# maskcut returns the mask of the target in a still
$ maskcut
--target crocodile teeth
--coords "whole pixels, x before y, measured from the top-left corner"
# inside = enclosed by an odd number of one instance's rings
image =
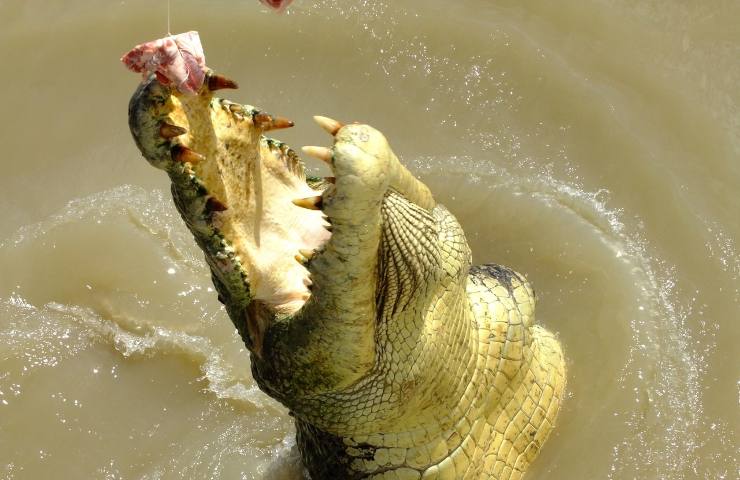
[[[323,205],[323,200],[322,196],[313,196],[315,197],[310,197],[292,200],[292,203],[300,207],[312,210],[320,210]]]
[[[293,127],[294,126],[294,122],[283,117],[273,117],[272,115],[262,112],[254,115],[253,120],[255,127],[264,131],[268,131]]]
[[[159,130],[160,134],[163,138],[168,139],[176,137],[187,133],[186,129],[182,127],[170,124],[166,122],[162,122]]]
[[[314,255],[315,251],[306,249],[301,249],[300,248],[299,253],[308,260],[310,260]]]
[[[335,120],[328,117],[322,116],[313,116],[314,120],[327,132],[333,136],[335,136],[340,129],[345,125]]]
[[[210,212],[221,212],[226,210],[229,208],[222,202],[214,197],[209,197],[206,202],[206,209]]]
[[[235,89],[239,88],[236,82],[228,78],[221,75],[213,74],[208,79],[208,88],[212,91],[223,89]]]
[[[331,164],[333,154],[331,149],[325,147],[311,146],[302,146],[302,151],[308,155],[321,160],[328,164]]]
[[[183,163],[189,162],[190,163],[196,163],[205,159],[204,156],[194,151],[189,148],[182,145],[176,145],[172,147],[171,152],[172,159],[178,162]]]
[[[239,114],[243,114],[245,113],[245,109],[242,105],[234,103],[232,103],[228,105],[229,110],[233,113]]]

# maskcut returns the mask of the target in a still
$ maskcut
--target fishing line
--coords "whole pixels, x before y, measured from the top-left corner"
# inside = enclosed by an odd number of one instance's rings
[[[171,31],[171,18],[170,11],[171,13],[170,4],[170,0],[167,0],[167,36],[172,36]]]

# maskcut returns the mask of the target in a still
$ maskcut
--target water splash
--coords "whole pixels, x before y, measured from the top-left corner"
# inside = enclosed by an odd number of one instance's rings
[[[607,190],[586,191],[580,183],[559,180],[546,168],[534,171],[521,165],[509,167],[467,157],[445,158],[423,157],[413,161],[413,170],[431,179],[444,177],[453,190],[464,191],[471,188],[505,191],[507,196],[524,196],[534,200],[544,208],[553,208],[572,217],[572,221],[590,226],[591,235],[599,240],[610,256],[617,259],[634,283],[636,313],[629,325],[632,339],[627,359],[617,377],[616,388],[632,393],[632,404],[623,405],[615,414],[622,418],[630,434],[613,445],[613,458],[608,478],[650,478],[683,479],[688,471],[702,472],[705,479],[726,468],[728,443],[720,432],[726,432],[730,426],[708,417],[704,410],[702,382],[714,344],[705,337],[698,340],[687,324],[696,300],[682,301],[677,288],[677,267],[663,260],[657,248],[646,240],[639,231],[640,218],[632,216],[632,226],[625,225],[625,211],[610,206],[610,196]],[[699,451],[711,441],[723,446],[724,454],[718,453],[715,465],[699,465]],[[725,259],[731,257],[732,243],[720,241],[720,246],[713,246]],[[710,423],[716,425],[708,439],[703,427]]]

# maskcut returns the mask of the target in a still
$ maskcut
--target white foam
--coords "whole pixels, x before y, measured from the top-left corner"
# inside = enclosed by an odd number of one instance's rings
[[[588,192],[578,183],[570,183],[557,179],[548,171],[526,171],[526,175],[502,166],[467,158],[441,159],[427,157],[414,160],[415,170],[429,177],[445,177],[449,183],[458,174],[476,188],[504,189],[511,195],[526,195],[541,202],[543,207],[556,208],[592,226],[592,233],[622,264],[634,282],[639,315],[631,320],[632,340],[628,357],[620,372],[616,388],[633,390],[633,405],[627,412],[615,412],[624,417],[630,434],[614,445],[610,478],[619,479],[633,474],[646,475],[657,470],[661,478],[683,478],[683,472],[691,469],[697,458],[696,451],[706,442],[702,428],[707,421],[703,406],[701,379],[707,368],[706,357],[714,347],[711,343],[697,341],[687,326],[687,316],[693,307],[693,302],[682,304],[676,292],[675,267],[662,259],[638,230],[627,228],[623,221],[626,212],[609,206],[609,192],[605,190]],[[724,258],[730,257],[728,242],[720,242]],[[696,348],[702,343],[702,352]]]

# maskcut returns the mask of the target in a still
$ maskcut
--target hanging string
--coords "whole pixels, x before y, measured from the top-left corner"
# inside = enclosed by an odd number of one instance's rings
[[[170,5],[170,0],[167,0],[167,34],[168,36],[172,36],[171,31],[171,19],[170,10],[171,12]]]

